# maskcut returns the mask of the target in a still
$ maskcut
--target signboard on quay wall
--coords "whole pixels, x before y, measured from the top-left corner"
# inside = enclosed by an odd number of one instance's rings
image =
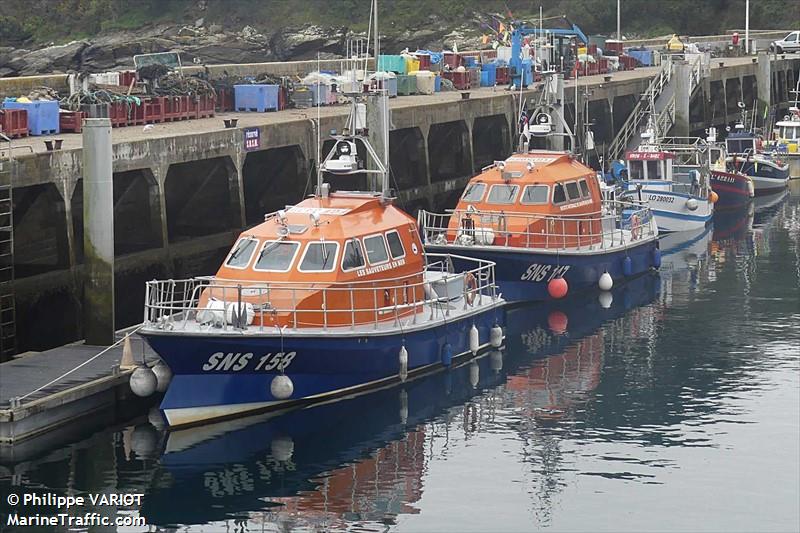
[[[244,141],[244,145],[245,151],[252,151],[260,149],[260,128],[243,128]]]

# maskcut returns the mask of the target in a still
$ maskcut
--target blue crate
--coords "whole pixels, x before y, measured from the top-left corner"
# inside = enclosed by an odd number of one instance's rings
[[[59,102],[55,101],[41,100],[27,103],[19,102],[7,98],[2,106],[7,109],[22,109],[27,110],[29,135],[34,136],[56,134],[60,132],[59,119]]]
[[[310,84],[306,86],[312,92],[312,106],[321,106],[328,105],[329,101],[329,93],[330,89],[327,85],[321,84]]]
[[[270,110],[278,111],[279,93],[280,87],[277,85],[255,84],[257,85],[234,85],[234,99],[236,111],[251,112],[262,112]]]
[[[467,68],[479,66],[477,64],[477,58],[473,56],[464,56],[463,59],[464,66]]]
[[[378,67],[377,71],[383,71],[394,72],[397,74],[407,74],[406,62],[404,57],[400,55],[379,55]]]

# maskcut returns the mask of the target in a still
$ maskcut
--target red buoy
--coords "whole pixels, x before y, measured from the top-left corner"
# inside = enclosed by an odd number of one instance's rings
[[[548,318],[548,325],[550,330],[555,334],[559,335],[564,334],[567,330],[568,322],[568,318],[566,314],[561,311],[554,310],[549,313]]]
[[[568,284],[564,278],[555,278],[549,281],[547,288],[549,294],[553,299],[558,299],[562,298],[567,295],[568,289]]]

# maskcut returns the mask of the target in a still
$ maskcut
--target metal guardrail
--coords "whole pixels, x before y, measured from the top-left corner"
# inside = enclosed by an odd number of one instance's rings
[[[227,331],[269,332],[286,328],[293,329],[370,326],[378,327],[410,316],[415,324],[419,315],[429,309],[430,315],[426,320],[449,316],[452,302],[462,297],[464,309],[483,303],[483,298],[498,299],[493,262],[447,254],[427,254],[426,272],[438,274],[431,280],[419,273],[391,279],[357,282],[257,282],[200,277],[178,280],[154,280],[146,283],[143,329],[190,330],[196,333]],[[453,259],[474,264],[475,268],[454,273]]]
[[[662,62],[661,69],[651,82],[646,90],[642,95],[626,121],[624,122],[619,131],[609,146],[608,153],[609,159],[613,160],[620,159],[624,153],[631,138],[636,134],[640,133],[649,115],[649,110],[650,102],[655,100],[662,92],[667,83],[669,83],[672,72],[672,62],[670,56],[666,56],[666,61]]]
[[[629,244],[634,240],[658,236],[657,228],[650,209],[644,203],[623,201],[604,201],[600,211],[585,214],[560,216],[510,213],[499,211],[454,210],[448,213],[432,213],[423,210],[417,215],[425,244],[441,245],[452,244],[465,246],[491,244],[504,247],[555,250],[602,250]]]
[[[673,64],[671,55],[665,55],[666,61],[663,61],[661,71],[653,80],[640,98],[633,110],[609,146],[608,155],[611,160],[621,159],[634,135],[641,133],[646,125],[650,112],[650,101],[654,102],[662,93],[665,87],[671,81]],[[675,96],[673,92],[665,106],[655,118],[657,128],[659,132],[668,132],[671,128],[675,121]],[[690,90],[690,96],[700,84],[703,77],[703,63],[701,55],[697,55],[691,59]]]

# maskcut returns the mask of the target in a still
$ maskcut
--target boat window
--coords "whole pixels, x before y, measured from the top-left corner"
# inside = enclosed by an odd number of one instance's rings
[[[753,151],[753,139],[749,138],[744,139],[728,139],[727,143],[728,153],[743,154],[748,151]]]
[[[520,203],[527,205],[536,204],[543,204],[547,203],[549,195],[549,187],[546,185],[530,185],[525,187]]]
[[[244,269],[249,264],[254,251],[257,248],[258,240],[251,238],[242,238],[237,242],[225,263],[226,266],[231,268]]]
[[[629,161],[629,178],[633,180],[640,180],[644,179],[643,161]]]
[[[365,265],[365,260],[361,242],[357,239],[350,239],[345,244],[342,262],[342,270],[347,271],[364,267]]]
[[[487,203],[492,204],[510,204],[514,203],[516,197],[519,189],[519,185],[509,185],[504,184],[500,185],[493,185],[490,190],[487,200]]]
[[[586,179],[581,179],[579,183],[582,195],[585,198],[591,198],[591,195],[589,187]]]
[[[259,254],[253,269],[259,271],[285,272],[290,269],[299,248],[299,243],[288,241],[266,241]]]
[[[558,204],[563,203],[567,201],[566,192],[563,184],[559,183],[554,185],[553,192],[553,204]]]
[[[483,197],[486,186],[484,183],[470,183],[467,187],[463,195],[462,196],[462,200],[466,202],[479,202]]]
[[[385,242],[382,235],[376,235],[364,238],[364,243],[370,264],[374,265],[386,262],[388,261],[388,254]]]
[[[299,270],[305,272],[330,272],[335,268],[337,251],[338,251],[338,243],[332,242],[312,242],[307,245]]]
[[[386,238],[388,243],[390,252],[393,259],[398,259],[404,257],[405,253],[403,245],[400,237],[398,231],[391,231],[386,234]]]
[[[661,161],[659,160],[650,160],[646,161],[647,169],[647,179],[650,180],[661,179],[662,177],[660,173],[659,168]]]
[[[581,196],[577,182],[572,181],[565,184],[568,197],[570,201],[580,200]]]

